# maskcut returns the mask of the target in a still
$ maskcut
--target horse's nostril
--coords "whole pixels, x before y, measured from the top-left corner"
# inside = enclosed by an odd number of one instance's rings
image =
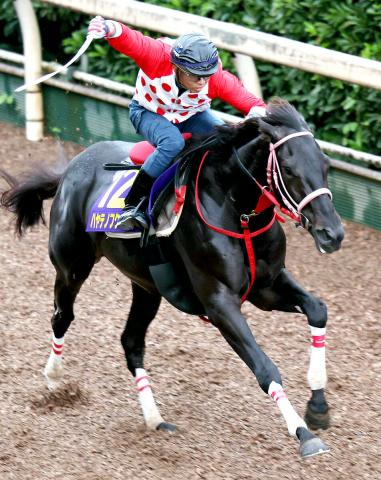
[[[324,239],[327,241],[335,241],[340,242],[343,240],[344,236],[344,232],[342,228],[334,229],[327,227],[329,228],[325,228],[321,227],[323,228],[317,228],[315,229],[316,233],[322,240]]]
[[[315,228],[313,234],[315,238],[316,243],[317,247],[320,251],[324,251],[324,253],[331,253],[339,249],[344,236],[344,232],[342,228],[335,229],[327,228]]]
[[[321,241],[329,241],[334,238],[334,235],[333,235],[331,230],[329,229],[322,228],[318,228],[315,230],[318,237]]]

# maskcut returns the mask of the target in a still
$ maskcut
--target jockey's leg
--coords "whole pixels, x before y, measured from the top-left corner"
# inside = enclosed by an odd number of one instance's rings
[[[147,158],[125,200],[125,204],[124,211],[118,220],[117,227],[129,230],[137,227],[144,228],[148,228],[148,222],[145,214],[145,210],[149,193],[154,180],[163,172],[167,169],[177,154],[184,148],[185,142],[178,128],[162,116],[144,109],[140,109],[138,117],[131,117],[135,121],[134,125],[138,133],[144,136],[147,141],[156,147],[155,151]]]
[[[150,226],[145,212],[147,204],[148,195],[155,179],[149,176],[142,168],[138,173],[124,201],[125,205],[122,213],[118,219],[116,227],[125,230],[131,230],[136,227],[146,229]]]
[[[134,377],[137,391],[145,422],[148,428],[155,430],[173,431],[175,426],[164,421],[160,414],[154,399],[149,379],[144,368],[145,337],[147,329],[157,312],[160,304],[161,298],[160,294],[153,294],[148,292],[134,283],[132,283],[133,295],[132,303],[127,323],[121,338],[122,345],[124,349],[128,368]]]
[[[310,428],[322,428],[324,429],[329,427],[329,408],[325,396],[325,389],[327,381],[325,354],[325,340],[327,317],[327,309],[325,304],[321,300],[307,292],[297,283],[286,269],[283,269],[271,287],[254,291],[248,299],[250,301],[258,307],[264,310],[273,310],[304,313],[307,317],[310,328],[311,339],[310,354],[310,360],[307,377],[311,389],[312,395],[308,403],[305,418]]]

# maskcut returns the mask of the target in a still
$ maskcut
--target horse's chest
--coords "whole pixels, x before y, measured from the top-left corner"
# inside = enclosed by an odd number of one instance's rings
[[[256,279],[255,288],[264,288],[272,286],[275,279],[278,275],[281,269],[277,264],[272,264],[265,260],[261,259],[257,259],[256,264]]]

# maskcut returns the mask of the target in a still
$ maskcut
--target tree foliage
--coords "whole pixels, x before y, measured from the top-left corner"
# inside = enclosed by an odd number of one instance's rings
[[[343,0],[336,2],[328,0],[148,0],[151,3],[241,25],[250,28],[358,56],[381,61],[381,4],[372,0]],[[305,116],[319,138],[361,150],[379,154],[381,149],[381,92],[286,67],[257,61],[256,65],[260,76],[264,99],[268,100],[273,96],[282,96],[294,104]],[[85,36],[89,17],[66,9],[49,6],[36,0],[34,3],[43,34],[44,58],[63,62],[79,49]],[[108,78],[133,84],[136,74],[136,68],[133,62],[108,47],[105,42],[94,42],[88,54],[89,71]],[[3,7],[0,11],[0,28],[4,36],[0,40],[0,47],[21,51],[21,41],[17,19],[14,12],[12,0],[2,0]],[[225,68],[233,70],[229,53],[220,52]]]

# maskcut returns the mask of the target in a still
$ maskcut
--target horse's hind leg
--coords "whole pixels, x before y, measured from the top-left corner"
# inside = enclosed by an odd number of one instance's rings
[[[121,337],[122,345],[124,349],[128,368],[134,377],[139,399],[145,422],[148,428],[155,430],[173,431],[176,427],[169,423],[165,422],[161,416],[154,399],[149,379],[144,368],[145,336],[149,325],[155,316],[160,305],[161,297],[159,294],[150,293],[145,290],[136,284],[132,282],[133,297],[132,304],[126,326]]]
[[[53,335],[51,352],[45,367],[44,372],[49,389],[54,389],[58,387],[62,378],[63,374],[62,354],[64,345],[64,337],[71,323],[74,319],[74,303],[77,295],[83,283],[89,275],[95,262],[90,244],[81,253],[78,244],[74,250],[70,252],[65,248],[58,248],[55,244],[55,248],[50,250],[51,259],[56,269],[56,277],[54,291],[54,303],[55,311],[51,320]]]
[[[287,270],[283,269],[275,281],[272,287],[260,290],[254,294],[252,301],[256,306],[265,310],[275,310],[289,312],[297,312],[304,313],[307,317],[310,328],[311,337],[310,356],[310,360],[307,377],[311,389],[312,395],[308,403],[305,415],[305,419],[309,427],[313,429],[325,429],[329,427],[330,422],[329,413],[329,408],[325,396],[325,389],[327,381],[325,354],[325,343],[327,316],[327,309],[325,304],[321,300],[307,292],[295,281]]]

